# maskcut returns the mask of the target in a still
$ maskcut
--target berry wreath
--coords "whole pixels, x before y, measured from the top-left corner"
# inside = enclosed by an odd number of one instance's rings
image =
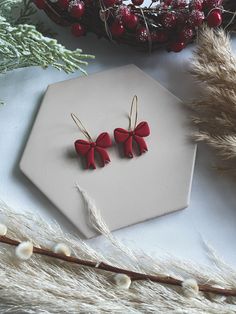
[[[35,5],[40,9],[44,10],[47,15],[55,22],[63,26],[70,26],[72,34],[78,37],[82,36],[89,32],[93,32],[99,37],[104,37],[113,41],[130,45],[142,50],[154,50],[164,46],[168,51],[179,52],[189,43],[193,41],[196,36],[198,28],[204,23],[211,27],[215,28],[222,25],[226,29],[232,31],[236,30],[236,0],[151,0],[150,6],[143,6],[144,0],[133,0],[130,4],[125,0],[34,0]]]

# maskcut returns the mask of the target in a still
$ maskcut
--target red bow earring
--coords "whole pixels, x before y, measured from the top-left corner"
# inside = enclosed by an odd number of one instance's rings
[[[140,155],[144,153],[149,150],[148,149],[144,138],[150,135],[150,129],[148,123],[144,121],[139,123],[137,126],[137,106],[138,98],[136,95],[133,97],[129,118],[129,129],[127,130],[120,128],[116,128],[114,131],[114,137],[117,144],[123,143],[124,155],[129,158],[133,158],[133,142],[134,140],[137,144],[140,152]],[[134,111],[135,109],[135,118],[133,126],[132,125],[132,118]]]
[[[102,166],[104,166],[110,162],[110,159],[108,154],[106,150],[108,147],[112,146],[112,142],[110,137],[108,133],[106,132],[101,133],[97,138],[95,142],[93,140],[88,132],[82,123],[78,118],[77,116],[72,113],[71,116],[73,120],[78,127],[88,140],[88,141],[80,139],[75,141],[74,143],[75,147],[75,149],[78,155],[85,156],[87,161],[87,165],[86,167],[87,169],[91,168],[95,169],[96,168],[95,161],[95,152],[99,155],[102,163]]]

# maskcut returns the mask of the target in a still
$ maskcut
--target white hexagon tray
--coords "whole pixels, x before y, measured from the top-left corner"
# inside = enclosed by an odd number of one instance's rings
[[[120,228],[187,207],[189,202],[196,147],[190,140],[190,132],[186,111],[180,100],[134,65],[129,65],[82,77],[50,85],[46,92],[20,163],[20,168],[24,173],[60,210],[87,238],[95,235],[88,225],[88,216],[81,196],[75,186],[77,182],[95,201],[111,231]],[[146,140],[149,150],[146,154],[129,159],[122,158],[116,146],[108,150],[112,161],[108,166],[94,170],[85,170],[74,150],[74,141],[79,138],[85,139],[70,117],[71,112],[75,113],[83,122],[95,139],[101,132],[108,131],[113,138],[113,130],[118,127],[128,128],[128,116],[132,99],[135,93],[138,97],[138,121],[146,120],[149,124],[151,129],[151,134]]]

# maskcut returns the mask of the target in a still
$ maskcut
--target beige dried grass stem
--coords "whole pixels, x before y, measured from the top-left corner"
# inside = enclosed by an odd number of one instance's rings
[[[200,84],[202,91],[202,96],[191,103],[190,106],[193,111],[192,121],[197,127],[198,131],[195,132],[194,137],[197,141],[204,141],[214,148],[224,160],[230,160],[230,169],[236,171],[236,59],[232,51],[229,37],[222,28],[217,31],[205,27],[200,33],[197,46],[192,63],[191,73]]]

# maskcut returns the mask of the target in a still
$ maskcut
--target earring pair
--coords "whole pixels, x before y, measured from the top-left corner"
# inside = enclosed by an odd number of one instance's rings
[[[128,130],[121,128],[116,128],[114,131],[114,139],[117,144],[122,144],[123,148],[124,156],[128,158],[133,158],[133,143],[135,142],[138,146],[140,155],[144,153],[148,150],[144,137],[150,136],[150,129],[148,124],[146,121],[142,121],[137,126],[138,114],[138,109],[137,105],[138,101],[138,97],[135,95],[133,98],[129,118],[129,123]],[[99,135],[95,142],[92,138],[87,130],[84,126],[79,118],[75,114],[71,113],[71,117],[80,130],[88,140],[77,139],[74,143],[75,149],[78,155],[86,157],[86,168],[89,169],[89,168],[96,169],[95,158],[95,152],[100,158],[102,166],[104,166],[110,162],[110,158],[106,150],[112,146],[112,141],[110,136],[108,132],[104,132]]]

